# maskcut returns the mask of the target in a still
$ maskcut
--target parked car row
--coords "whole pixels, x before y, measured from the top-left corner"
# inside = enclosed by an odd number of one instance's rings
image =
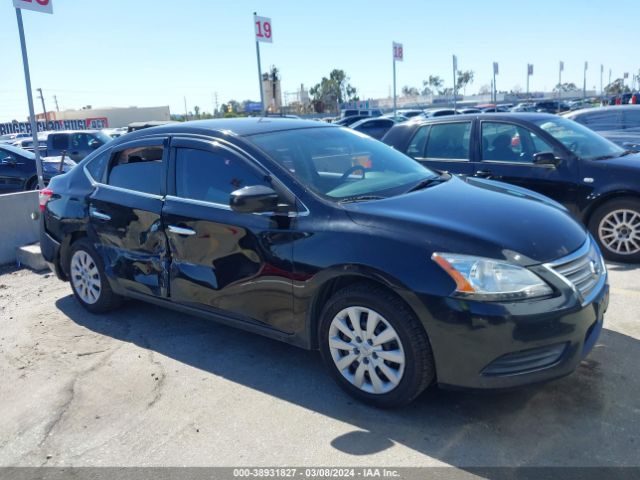
[[[560,173],[580,175],[565,182],[569,207],[588,207],[571,186],[597,192],[614,168],[626,168],[624,176],[631,177],[631,156],[575,122],[551,115],[520,116],[484,114],[429,119],[397,123],[385,138],[395,149],[349,128],[318,122],[289,119],[229,119],[172,124],[131,133],[97,149],[68,173],[55,177],[41,194],[41,251],[59,278],[69,281],[79,304],[97,314],[118,307],[127,296],[211,319],[309,349],[319,350],[331,376],[352,396],[377,406],[388,407],[408,404],[430,385],[483,389],[511,387],[552,379],[571,373],[594,346],[601,331],[609,293],[607,273],[598,244],[567,208],[534,191],[477,176],[494,176],[528,185],[523,176],[508,170],[521,164],[534,171],[539,186],[549,186]],[[618,197],[613,211],[594,204],[605,248],[629,245],[637,230],[633,202]],[[448,175],[460,165],[479,175]],[[630,249],[617,253],[629,257]]]
[[[488,178],[541,193],[563,205],[565,209],[587,226],[607,258],[618,261],[640,262],[640,154],[633,150],[626,150],[578,123],[556,115],[536,113],[514,113],[448,117],[400,124],[389,131],[383,141],[434,170],[474,177]]]

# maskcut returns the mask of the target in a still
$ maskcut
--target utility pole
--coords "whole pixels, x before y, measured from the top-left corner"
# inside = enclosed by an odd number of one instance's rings
[[[39,98],[41,99],[43,111],[44,115],[45,125],[48,126],[48,117],[43,93],[42,88],[38,88],[36,89],[39,93]],[[49,127],[45,127],[45,129],[47,128]]]
[[[56,111],[59,112],[59,109],[57,97],[55,94],[54,96],[53,96],[56,107]]]
[[[586,60],[584,64],[583,81],[583,103],[586,99],[586,74],[588,67],[588,63]]]
[[[215,108],[214,111],[214,115],[215,117],[218,111],[219,106],[218,101],[218,92],[214,92],[214,104]]]
[[[185,121],[188,121],[188,110],[186,96],[184,98],[185,117]]]

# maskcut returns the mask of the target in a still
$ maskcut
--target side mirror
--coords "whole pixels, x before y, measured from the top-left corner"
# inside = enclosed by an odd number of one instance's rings
[[[276,191],[268,187],[261,185],[249,186],[233,191],[230,198],[230,206],[233,211],[241,213],[249,213],[272,212],[277,211],[278,207],[278,195]]]
[[[550,152],[541,152],[533,154],[533,163],[536,165],[557,166],[559,162],[559,160],[554,153]]]

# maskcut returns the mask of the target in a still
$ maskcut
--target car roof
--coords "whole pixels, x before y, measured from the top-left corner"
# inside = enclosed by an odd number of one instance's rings
[[[39,132],[41,133],[45,133],[48,135],[59,134],[63,134],[84,133],[95,133],[100,131],[101,130],[93,129],[80,129],[76,130],[52,130],[45,132]]]
[[[466,120],[472,119],[491,120],[500,120],[509,121],[514,120],[529,121],[533,121],[558,118],[558,116],[553,114],[532,112],[499,112],[495,113],[490,113],[474,114],[476,113],[454,115],[438,117],[425,118],[411,124],[419,123],[418,124],[449,122],[458,118]]]
[[[323,122],[308,120],[275,117],[251,117],[247,118],[214,119],[174,123],[135,131],[113,140],[113,145],[131,141],[139,137],[161,134],[201,134],[222,133],[235,136],[248,136],[256,134],[299,129],[314,128],[339,128],[338,126]]]
[[[376,121],[386,121],[394,123],[396,123],[395,119],[388,117],[381,116],[377,117],[371,117],[365,118],[354,123],[350,125],[351,128],[355,128],[364,124]]]
[[[614,111],[627,110],[640,110],[640,105],[610,105],[612,106],[607,106],[588,108],[578,110],[569,112],[565,115],[566,117],[581,116],[587,114],[598,112],[602,112],[614,110]]]

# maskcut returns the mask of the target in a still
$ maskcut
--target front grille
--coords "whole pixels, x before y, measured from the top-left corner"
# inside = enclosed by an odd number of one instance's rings
[[[584,301],[587,301],[596,288],[604,278],[606,274],[605,266],[601,255],[592,241],[588,241],[583,247],[576,252],[564,258],[552,263],[550,266],[561,278],[578,291]]]

